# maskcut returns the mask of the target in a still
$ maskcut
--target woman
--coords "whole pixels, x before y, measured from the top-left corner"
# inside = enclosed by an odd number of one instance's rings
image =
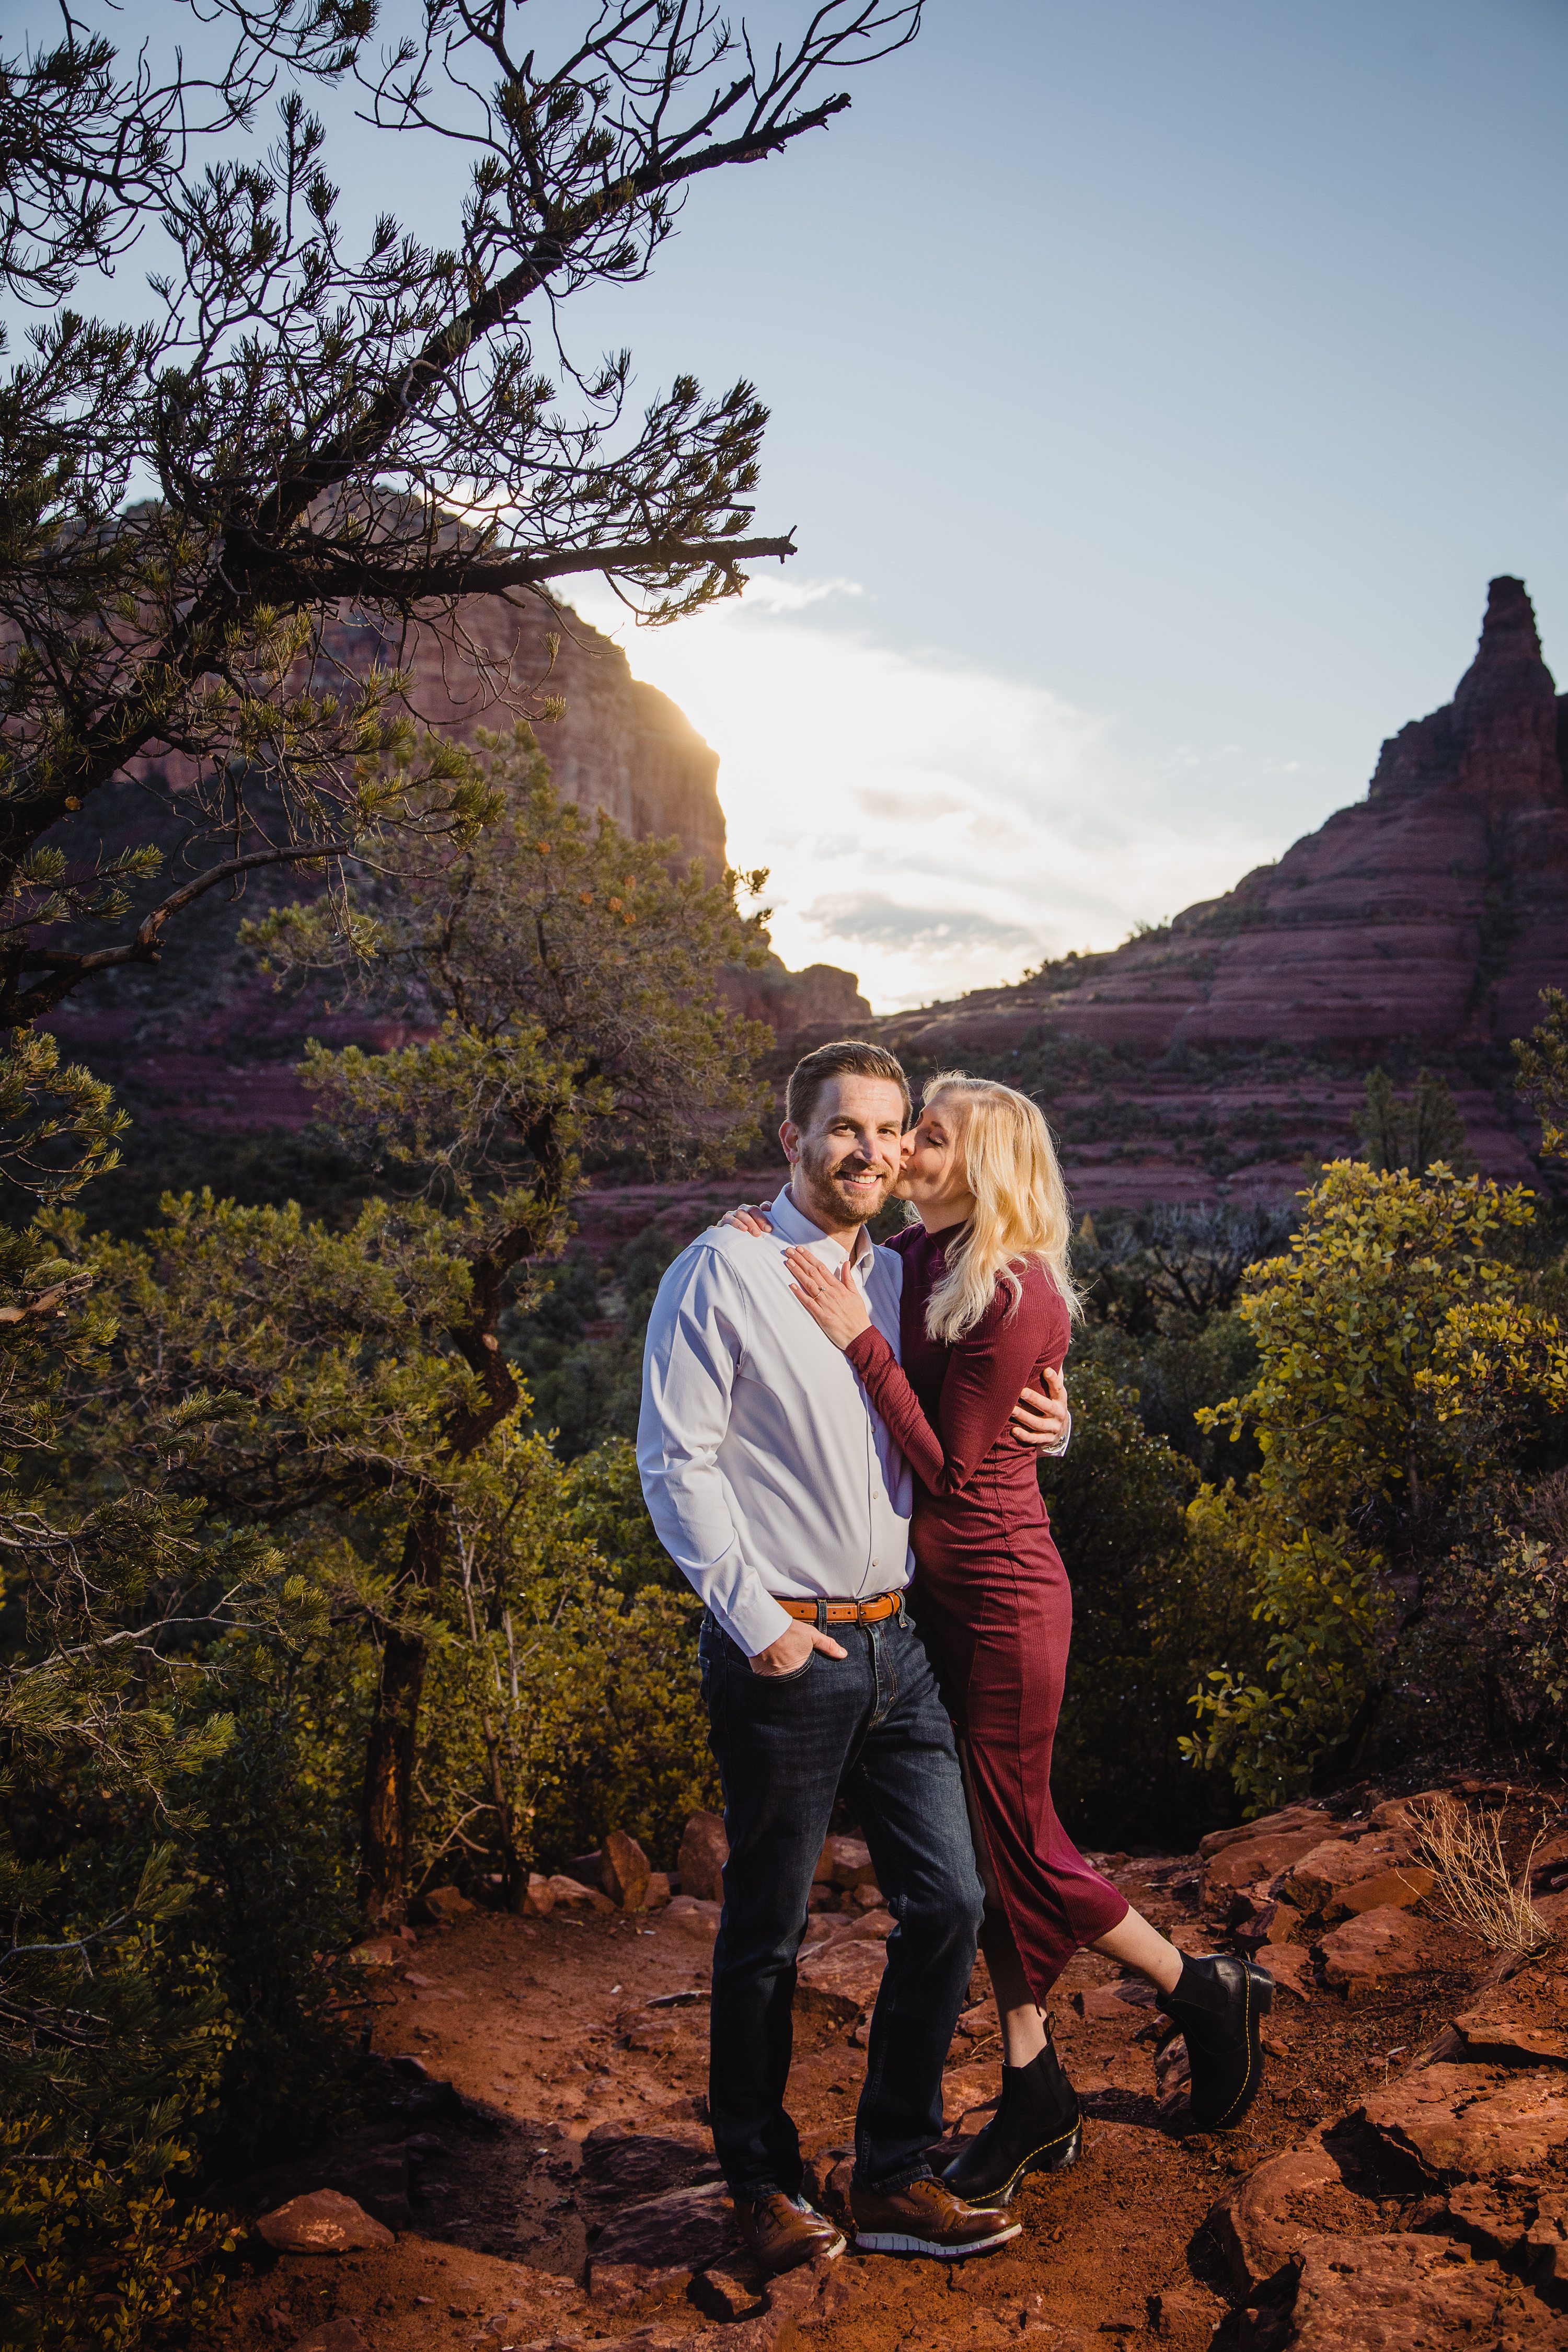
[[[1191,2055],[1193,2121],[1205,2129],[1234,2126],[1256,2095],[1260,2074],[1259,2024],[1272,1996],[1271,1979],[1231,1955],[1187,1959],[1079,1856],[1053,1812],[1049,1767],[1070,1639],[1071,1595],[1038,1487],[1034,1454],[1011,1437],[1008,1416],[1023,1385],[1061,1370],[1079,1302],[1068,1272],[1067,1197],[1047,1124],[1034,1102],[1008,1087],[949,1071],[928,1084],[921,1118],[905,1143],[900,1192],[919,1220],[889,1241],[903,1257],[900,1361],[873,1326],[847,1265],[838,1278],[804,1249],[785,1255],[796,1297],[827,1337],[846,1353],[914,1472],[915,1614],[931,1646],[959,1733],[986,1906],[982,1939],[1002,2024],[1003,2092],[995,2116],[945,2171],[947,2186],[972,2202],[1006,2200],[1028,2171],[1058,2169],[1077,2160],[1080,2111],[1050,2039],[1045,1996],[1076,1950],[1087,1945],[1149,1978]],[[744,1210],[732,1222],[763,1222]]]

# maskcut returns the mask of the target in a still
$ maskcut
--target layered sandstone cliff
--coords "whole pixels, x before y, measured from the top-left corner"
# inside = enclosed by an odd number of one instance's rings
[[[678,864],[695,859],[715,879],[726,867],[725,824],[717,790],[719,757],[672,700],[633,675],[625,652],[570,610],[525,595],[471,599],[441,635],[421,623],[396,635],[380,624],[340,613],[324,630],[313,684],[336,692],[376,665],[405,671],[412,711],[442,732],[473,744],[481,730],[505,734],[521,716],[533,723],[558,791],[583,808],[604,810],[636,837],[674,840]],[[140,1117],[236,1129],[303,1126],[313,1108],[294,1071],[308,1036],[380,1048],[404,1040],[401,1027],[334,1006],[322,992],[280,996],[235,940],[240,917],[298,894],[298,873],[283,869],[252,878],[247,898],[237,907],[220,891],[197,903],[171,932],[162,964],[111,972],[65,1002],[51,1023],[68,1053],[110,1080]],[[826,965],[791,974],[775,957],[762,971],[727,974],[725,993],[739,1013],[768,1022],[786,1048],[805,1030],[837,1029],[869,1016],[854,975]],[[177,789],[182,780],[177,758],[142,761],[135,777],[98,798],[75,824],[83,859],[143,836],[147,815],[139,783],[155,772]]]
[[[531,593],[519,592],[511,597],[475,597],[461,606],[455,627],[440,631],[418,621],[398,634],[374,621],[342,614],[327,625],[321,651],[324,678],[339,669],[363,678],[374,662],[410,672],[409,708],[446,734],[471,744],[479,730],[506,731],[520,714],[534,723],[559,792],[582,807],[603,809],[636,837],[676,836],[685,857],[700,857],[711,878],[725,866],[725,825],[717,789],[719,758],[675,703],[655,688],[634,677],[626,652],[566,606],[553,607]],[[543,706],[557,699],[564,706],[559,716],[542,717]]]
[[[1568,984],[1568,697],[1557,696],[1523,583],[1505,576],[1492,581],[1477,655],[1450,703],[1385,741],[1366,795],[1226,893],[1110,953],[1057,961],[1029,982],[877,1023],[876,1031],[919,1056],[1019,1058],[1067,1048],[1104,1049],[1114,1060],[1087,1086],[1068,1083],[1057,1107],[1080,1198],[1090,1202],[1299,1190],[1303,1163],[1349,1149],[1361,1073],[1379,1059],[1452,1064],[1475,1154],[1487,1169],[1517,1178],[1531,1173],[1528,1124],[1516,1111],[1500,1065],[1509,1041],[1534,1025],[1543,986]],[[1114,1119],[1101,1102],[1114,1086]],[[1119,1129],[1089,1139],[1084,1126]]]

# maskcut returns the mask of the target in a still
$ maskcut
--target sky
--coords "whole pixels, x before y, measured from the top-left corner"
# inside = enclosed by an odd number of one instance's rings
[[[576,597],[586,617],[618,630],[635,671],[673,695],[715,748],[733,862],[771,867],[774,942],[788,963],[845,963],[880,1011],[1016,978],[1047,954],[1105,945],[1224,888],[1364,790],[1383,737],[1447,699],[1472,653],[1490,575],[1519,572],[1534,594],[1548,660],[1568,673],[1567,0],[935,0],[913,48],[852,79],[852,111],[781,157],[699,189],[648,284],[574,305],[590,347],[631,344],[643,396],[687,368],[715,389],[744,374],[772,404],[756,528],[795,528],[798,557],[758,573],[744,600],[658,632],[633,629],[602,592]],[[331,169],[364,210],[409,192],[411,225],[436,235],[453,192],[440,167],[400,168],[335,105]],[[800,16],[779,4],[752,11],[764,30]]]

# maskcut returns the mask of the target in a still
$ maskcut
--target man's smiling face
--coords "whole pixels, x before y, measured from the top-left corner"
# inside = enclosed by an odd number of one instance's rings
[[[846,1234],[878,1213],[899,1177],[905,1105],[900,1088],[889,1080],[845,1072],[829,1078],[821,1087],[805,1129],[786,1120],[780,1134],[793,1170],[791,1189],[797,1206],[827,1234]]]

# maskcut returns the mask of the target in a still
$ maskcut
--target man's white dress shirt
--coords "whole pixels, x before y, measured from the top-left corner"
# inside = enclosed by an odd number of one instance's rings
[[[843,1352],[826,1337],[793,1294],[783,1255],[790,1244],[804,1245],[837,1273],[847,1254],[800,1213],[786,1188],[771,1206],[773,1234],[760,1237],[719,1225],[700,1234],[664,1274],[647,1333],[637,1458],[643,1489],[659,1539],[722,1627],[749,1656],[771,1645],[792,1622],[775,1598],[854,1600],[904,1587],[913,1569],[909,1539],[912,1475]],[[854,1272],[875,1325],[897,1354],[902,1266],[899,1254],[872,1246],[862,1227],[857,1238]]]

